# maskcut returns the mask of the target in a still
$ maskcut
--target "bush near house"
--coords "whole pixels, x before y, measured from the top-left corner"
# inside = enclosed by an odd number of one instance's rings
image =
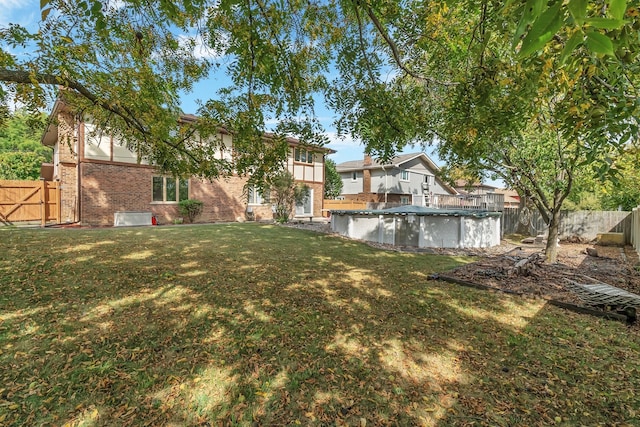
[[[198,216],[202,213],[203,207],[203,202],[199,200],[193,199],[187,199],[179,202],[179,211],[181,215],[185,218],[188,223],[193,223]]]

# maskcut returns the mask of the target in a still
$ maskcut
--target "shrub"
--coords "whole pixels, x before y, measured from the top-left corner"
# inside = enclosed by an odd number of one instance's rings
[[[193,223],[198,216],[202,213],[203,207],[203,202],[199,200],[191,199],[179,201],[179,209],[180,213],[189,223]]]
[[[310,190],[306,184],[296,184],[293,176],[289,171],[284,171],[273,177],[271,184],[271,189],[273,193],[273,199],[275,206],[274,218],[276,222],[283,223],[288,222],[291,213],[295,205],[304,203],[309,196]]]

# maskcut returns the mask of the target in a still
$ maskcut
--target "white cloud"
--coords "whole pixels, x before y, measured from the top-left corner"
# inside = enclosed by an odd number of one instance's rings
[[[202,37],[203,36],[199,34],[195,36],[187,35],[182,35],[178,36],[178,40],[180,44],[184,47],[188,47],[191,42],[194,41],[193,52],[196,58],[203,59],[215,59],[220,57],[213,49],[209,48]]]
[[[0,0],[0,9],[2,9],[4,13],[10,12],[15,9],[19,9],[24,8],[28,6],[30,6],[29,3],[22,0]],[[34,4],[36,4],[35,1]]]
[[[28,0],[0,0],[0,27],[4,27],[11,23],[18,24],[29,28],[37,24],[40,20],[40,5],[38,1]]]
[[[329,138],[330,142],[325,146],[336,151],[336,153],[330,155],[330,158],[339,164],[343,162],[363,159],[364,147],[360,141],[355,139],[351,136],[339,137],[336,132],[326,132],[325,135]]]

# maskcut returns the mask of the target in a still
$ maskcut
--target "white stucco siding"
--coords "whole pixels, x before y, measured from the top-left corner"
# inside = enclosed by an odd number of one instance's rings
[[[391,177],[387,176],[385,177],[385,170],[381,169],[375,169],[371,171],[371,191],[375,193],[383,194],[389,191],[388,189],[391,182]]]
[[[449,190],[444,187],[440,181],[436,178],[434,181],[436,182],[430,186],[430,191],[434,194],[456,194]]]
[[[111,136],[102,131],[98,130],[95,126],[89,123],[84,123],[84,155],[86,158],[98,160],[109,161],[111,160]]]
[[[114,139],[112,147],[113,151],[113,162],[133,163],[137,163],[137,155],[128,149],[125,144],[119,141]]]
[[[316,159],[320,159],[321,160],[316,160],[314,161],[313,172],[313,181],[316,182],[324,182],[324,165],[323,160],[322,162],[323,156],[320,154],[316,154]]]
[[[221,138],[222,142],[221,151],[221,159],[229,161],[232,161],[233,157],[233,140],[231,135],[222,134],[217,136],[217,137]]]
[[[342,194],[357,194],[363,192],[363,176],[362,171],[357,171],[357,179],[354,181],[352,178],[352,172],[346,172],[340,173],[341,178],[343,183],[343,187]]]

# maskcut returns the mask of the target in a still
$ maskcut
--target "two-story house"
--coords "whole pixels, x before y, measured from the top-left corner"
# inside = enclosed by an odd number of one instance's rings
[[[351,161],[338,164],[336,168],[341,177],[343,184],[343,190],[341,195],[344,199],[368,202],[379,202],[432,207],[437,206],[439,197],[458,194],[455,189],[440,179],[437,174],[439,167],[424,153],[415,153],[398,155],[385,164],[379,162],[366,155],[363,160]]]
[[[42,136],[42,144],[53,148],[53,168],[49,168],[47,179],[59,180],[61,189],[61,221],[96,226],[113,225],[118,214],[139,212],[150,213],[161,223],[169,223],[180,217],[178,203],[186,199],[197,199],[203,202],[203,212],[197,222],[234,221],[248,217],[258,220],[273,219],[273,212],[268,197],[264,197],[258,192],[246,187],[248,177],[235,175],[213,180],[196,178],[182,179],[162,174],[158,168],[142,159],[110,135],[92,132],[92,125],[73,114],[62,101],[57,101],[51,114],[56,118]],[[285,168],[292,173],[297,182],[306,184],[310,189],[310,194],[305,204],[296,207],[294,215],[302,217],[320,217],[323,205],[325,155],[334,151],[327,149],[304,146],[291,137],[288,141],[290,149]],[[218,136],[224,145],[219,154],[221,159],[231,158],[233,137],[231,133],[220,128]],[[194,120],[193,116],[186,116],[186,120]]]

